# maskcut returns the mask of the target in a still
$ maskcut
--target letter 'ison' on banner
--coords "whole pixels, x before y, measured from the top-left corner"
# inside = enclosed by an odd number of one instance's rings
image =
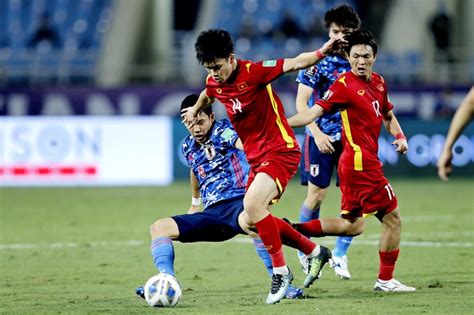
[[[169,185],[173,180],[172,122],[169,117],[79,117],[0,117],[0,186],[85,186],[108,185]]]

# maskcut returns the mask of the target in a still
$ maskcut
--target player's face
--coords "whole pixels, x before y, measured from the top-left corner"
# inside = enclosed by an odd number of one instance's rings
[[[344,36],[349,34],[353,32],[355,30],[354,29],[341,26],[335,23],[331,23],[329,30],[329,37],[332,39],[339,39],[339,40],[343,39]]]
[[[209,115],[201,111],[195,119],[195,124],[190,127],[191,124],[187,123],[184,123],[186,127],[191,134],[198,143],[202,144],[208,140],[208,132],[212,127],[214,120],[214,114],[212,113]]]
[[[359,76],[365,78],[363,79],[369,80],[371,76],[372,72],[373,65],[375,61],[375,58],[372,47],[368,45],[360,44],[361,45],[356,45],[351,48],[349,56],[349,64],[350,62],[352,72]]]
[[[234,54],[228,58],[224,58],[218,59],[214,62],[210,63],[204,63],[203,65],[207,70],[214,80],[219,83],[223,83],[229,78],[232,73],[233,69],[233,64],[235,60]]]

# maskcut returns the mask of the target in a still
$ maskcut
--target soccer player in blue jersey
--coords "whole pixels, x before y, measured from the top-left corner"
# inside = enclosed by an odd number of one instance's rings
[[[341,119],[339,111],[332,113],[326,113],[314,122],[306,126],[305,139],[302,150],[303,154],[300,165],[301,177],[301,184],[308,186],[306,198],[300,208],[300,222],[306,222],[319,218],[321,205],[326,195],[334,169],[336,168],[342,151],[341,136]],[[342,56],[342,52],[336,52],[326,57],[316,65],[299,72],[296,80],[299,84],[296,100],[296,112],[301,112],[314,105],[317,100],[322,98],[327,89],[332,85],[339,75],[351,69],[348,61]],[[330,38],[341,39],[351,32],[360,28],[361,22],[357,13],[350,6],[342,5],[333,8],[326,12],[324,19],[326,28],[328,29]],[[344,279],[350,279],[346,253],[353,237],[341,236],[337,238],[336,245],[332,253],[332,259],[328,262],[334,270],[336,275]],[[298,256],[304,273],[307,273],[308,265],[306,256],[299,251]],[[335,185],[339,184],[339,178]]]
[[[182,152],[190,168],[190,181],[192,189],[192,202],[187,214],[173,216],[157,220],[150,228],[152,242],[151,251],[155,265],[160,272],[175,276],[174,265],[174,252],[173,241],[188,242],[221,242],[232,238],[238,234],[247,234],[252,237],[258,255],[262,260],[270,277],[273,272],[271,258],[258,235],[252,228],[249,217],[244,210],[243,201],[250,167],[242,150],[242,144],[228,119],[215,121],[211,106],[207,107],[197,117],[195,124],[191,127],[185,120],[183,121],[191,135],[184,140],[182,147]],[[303,295],[303,289],[290,286],[286,294],[287,298],[294,299]],[[193,94],[186,97],[182,102],[181,109],[193,106],[198,99],[198,95]],[[138,287],[136,292],[140,297],[144,297],[143,287]],[[200,211],[201,200],[205,211]]]

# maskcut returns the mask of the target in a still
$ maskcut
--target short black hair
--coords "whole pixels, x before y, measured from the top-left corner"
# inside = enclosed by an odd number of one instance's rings
[[[183,99],[183,100],[180,107],[180,113],[183,109],[188,108],[194,106],[197,101],[199,97],[197,94],[191,94],[187,96]],[[208,106],[207,106],[202,110],[206,115],[210,116],[212,113],[212,106],[210,105]]]
[[[351,7],[347,5],[341,5],[328,10],[324,16],[325,26],[328,30],[333,23],[345,28],[350,28],[355,30],[359,29],[361,25],[361,21],[356,11]]]
[[[219,59],[228,58],[234,51],[234,46],[230,33],[222,29],[210,29],[200,33],[195,43],[196,57],[200,64],[208,63],[212,63]]]
[[[348,56],[350,53],[350,51],[353,46],[362,44],[363,45],[367,45],[371,46],[375,57],[376,53],[377,55],[378,45],[370,31],[355,31],[343,37],[347,42],[347,46],[343,47]]]

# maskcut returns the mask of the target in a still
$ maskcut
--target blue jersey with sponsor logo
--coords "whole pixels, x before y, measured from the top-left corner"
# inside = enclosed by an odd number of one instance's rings
[[[206,208],[220,201],[227,200],[244,195],[250,167],[243,151],[236,148],[235,143],[238,137],[231,124],[227,118],[216,122],[212,128],[210,137],[203,145],[197,143],[191,135],[186,138],[182,145],[182,152],[199,183],[199,188],[204,207]]]
[[[296,80],[297,82],[313,88],[313,93],[308,102],[308,107],[312,107],[318,99],[321,99],[327,90],[341,74],[350,70],[350,65],[348,61],[339,54],[325,57],[322,61],[311,67],[304,70],[300,70]],[[341,140],[341,130],[342,130],[340,113],[338,112],[324,114],[316,120],[316,123],[323,133],[333,137],[336,140]],[[312,135],[307,127],[306,131],[311,137]]]

